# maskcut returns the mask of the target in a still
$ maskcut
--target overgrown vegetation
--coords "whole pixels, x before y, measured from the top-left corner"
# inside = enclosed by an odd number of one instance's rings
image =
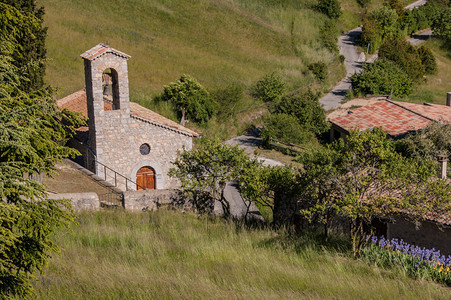
[[[296,299],[308,297],[315,298],[375,298],[391,298],[395,295],[407,298],[424,298],[445,299],[449,298],[449,289],[427,281],[412,280],[397,270],[386,270],[351,259],[347,254],[347,244],[337,239],[325,244],[319,236],[308,233],[301,235],[292,235],[283,230],[277,231],[261,228],[251,228],[227,220],[162,209],[158,211],[133,213],[119,210],[84,213],[78,216],[78,226],[71,231],[56,232],[56,242],[65,248],[61,255],[52,258],[46,271],[35,283],[38,299],[72,299],[163,298],[177,298],[186,299],[201,298]]]

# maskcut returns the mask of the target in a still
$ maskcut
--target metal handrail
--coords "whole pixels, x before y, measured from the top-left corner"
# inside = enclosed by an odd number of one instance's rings
[[[144,190],[146,189],[146,188],[138,184],[127,177],[119,173],[102,163],[101,163],[95,159],[94,161],[96,165],[97,164],[102,165],[104,170],[104,174],[105,182],[107,179],[107,173],[106,171],[107,169],[113,172],[114,172],[114,179],[115,187],[117,187],[117,175],[125,179],[126,190],[128,190],[128,181],[140,188]],[[97,165],[96,166],[96,171],[97,169]]]

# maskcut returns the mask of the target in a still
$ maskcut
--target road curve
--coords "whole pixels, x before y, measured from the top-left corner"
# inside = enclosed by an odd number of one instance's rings
[[[357,27],[342,35],[338,39],[338,45],[340,52],[345,58],[344,64],[346,69],[346,77],[341,80],[331,91],[319,100],[321,104],[326,111],[334,109],[340,106],[340,104],[344,99],[347,92],[351,87],[351,83],[349,79],[353,74],[362,71],[362,64],[365,60],[365,57],[363,53],[359,55],[356,45],[356,39],[362,32],[362,27]]]

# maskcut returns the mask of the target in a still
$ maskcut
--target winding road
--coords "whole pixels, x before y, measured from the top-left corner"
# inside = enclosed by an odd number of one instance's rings
[[[356,39],[362,32],[362,27],[357,27],[342,35],[338,39],[338,46],[340,54],[344,55],[345,59],[344,64],[347,72],[346,77],[341,80],[331,91],[319,100],[321,104],[326,111],[338,108],[344,99],[347,92],[351,87],[350,76],[362,70],[362,66],[365,61],[365,55],[362,51],[359,56],[356,45]],[[417,45],[422,43],[432,35],[432,30],[428,29],[413,37],[407,40],[413,45]],[[405,8],[411,10],[425,4],[428,0],[419,0],[406,6]],[[372,57],[370,62],[373,62],[377,58],[377,54]]]

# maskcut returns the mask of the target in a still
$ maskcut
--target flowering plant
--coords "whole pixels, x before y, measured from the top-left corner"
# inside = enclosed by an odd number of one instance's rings
[[[363,251],[364,257],[378,266],[384,267],[397,266],[406,273],[414,277],[419,278],[433,279],[451,286],[451,255],[446,256],[441,254],[439,250],[422,248],[418,246],[412,245],[396,238],[389,240],[383,236],[379,237],[373,236],[367,236],[367,240],[370,244]]]

